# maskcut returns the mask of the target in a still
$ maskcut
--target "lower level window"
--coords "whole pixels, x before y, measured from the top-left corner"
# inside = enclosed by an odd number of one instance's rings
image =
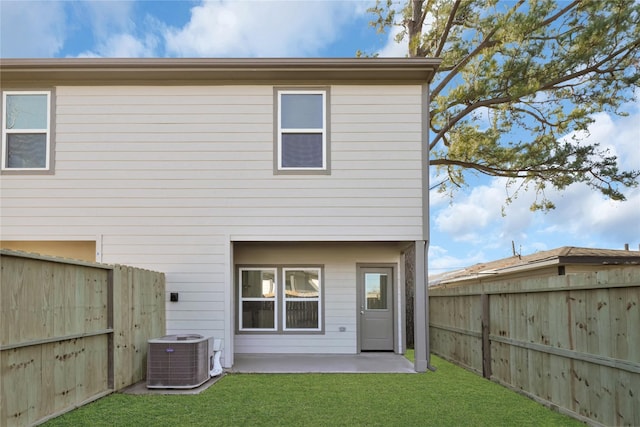
[[[276,330],[276,279],[277,275],[275,269],[242,269],[240,276],[240,328],[243,330]]]
[[[239,269],[239,331],[268,332],[322,331],[322,267],[244,267]]]

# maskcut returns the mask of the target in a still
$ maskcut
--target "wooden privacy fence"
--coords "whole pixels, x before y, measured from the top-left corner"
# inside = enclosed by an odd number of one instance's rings
[[[165,281],[164,274],[130,267],[83,262],[10,251],[0,250],[0,370],[1,374],[0,395],[0,426],[18,426],[35,424],[144,379],[146,374],[147,339],[165,335]]]
[[[640,266],[608,269],[591,273],[530,279],[522,278],[482,283],[473,285],[431,289],[429,302],[431,351],[436,354],[563,412],[594,425],[640,425]]]

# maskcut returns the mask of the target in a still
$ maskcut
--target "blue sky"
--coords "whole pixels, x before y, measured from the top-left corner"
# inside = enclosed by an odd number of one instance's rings
[[[365,11],[375,1],[199,1],[18,1],[0,0],[0,57],[353,57],[358,50],[383,56],[404,56],[407,48],[392,41],[394,34],[378,34],[367,24],[373,17]],[[584,185],[574,184],[561,193],[546,191],[558,208],[549,213],[534,213],[528,210],[535,196],[533,192],[523,193],[502,211],[506,194],[504,179],[481,178],[473,179],[469,188],[458,191],[453,199],[433,191],[431,195],[431,218],[430,273],[434,274],[512,255],[512,240],[518,252],[524,255],[561,246],[577,246],[622,249],[626,243],[638,251],[640,243],[640,188],[626,190],[627,202],[610,202]],[[600,112],[595,118],[590,137],[597,139],[617,154],[623,169],[640,169],[640,101],[625,105],[629,117],[619,117]],[[432,175],[432,183],[442,179]]]

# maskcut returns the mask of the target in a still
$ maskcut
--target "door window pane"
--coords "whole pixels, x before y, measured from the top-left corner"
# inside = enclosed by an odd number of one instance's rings
[[[372,273],[365,273],[365,288],[366,310],[373,310],[388,309],[387,303],[388,289],[388,282],[386,274]]]

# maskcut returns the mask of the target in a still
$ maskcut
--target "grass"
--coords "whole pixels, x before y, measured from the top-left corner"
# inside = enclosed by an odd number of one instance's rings
[[[580,422],[546,408],[529,399],[433,356],[432,363],[438,371],[421,374],[229,374],[200,395],[135,395],[113,394],[50,421],[45,426],[232,426],[518,426],[584,426]]]

